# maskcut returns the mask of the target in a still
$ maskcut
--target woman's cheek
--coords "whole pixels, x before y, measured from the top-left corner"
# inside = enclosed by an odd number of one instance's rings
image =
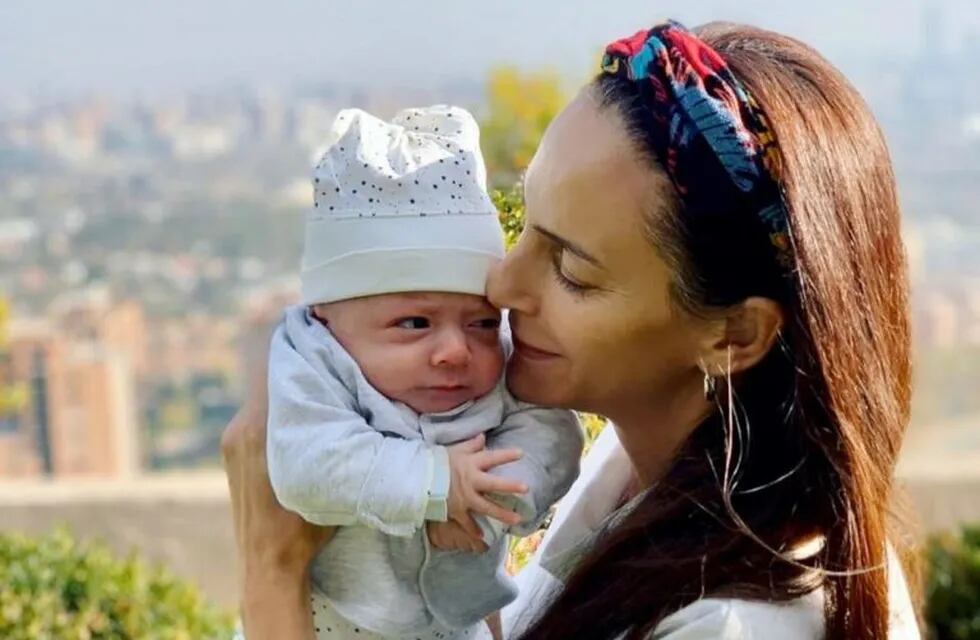
[[[552,296],[548,306],[549,312],[548,325],[554,327],[555,338],[560,345],[568,342],[575,343],[603,330],[599,328],[603,323],[596,324],[594,320],[597,316],[602,320],[605,310],[602,301],[590,296],[583,297],[559,287],[559,291]]]

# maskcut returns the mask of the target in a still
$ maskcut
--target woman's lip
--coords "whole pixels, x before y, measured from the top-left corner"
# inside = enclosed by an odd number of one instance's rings
[[[521,340],[515,336],[513,336],[513,342],[517,353],[523,357],[530,359],[543,360],[558,357],[558,354],[540,349],[532,346]]]

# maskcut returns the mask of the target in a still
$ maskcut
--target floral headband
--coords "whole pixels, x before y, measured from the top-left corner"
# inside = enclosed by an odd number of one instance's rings
[[[793,250],[788,231],[788,213],[781,189],[781,155],[772,129],[757,103],[733,74],[721,55],[677,22],[669,21],[607,45],[602,63],[602,72],[636,83],[648,112],[654,150],[690,212],[726,210],[736,203],[756,213],[767,230],[778,261],[785,269],[791,270],[794,263]]]

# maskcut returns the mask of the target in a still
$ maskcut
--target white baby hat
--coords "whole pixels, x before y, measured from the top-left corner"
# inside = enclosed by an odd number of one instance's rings
[[[315,205],[307,220],[301,275],[303,303],[308,305],[386,293],[421,291],[453,292],[484,295],[488,269],[504,255],[503,235],[494,206],[486,192],[486,171],[479,147],[479,129],[473,117],[463,108],[442,105],[401,111],[388,123],[356,108],[340,111],[333,125],[331,144],[314,169]]]

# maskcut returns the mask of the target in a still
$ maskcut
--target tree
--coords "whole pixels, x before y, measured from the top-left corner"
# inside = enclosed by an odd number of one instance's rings
[[[566,102],[558,76],[551,72],[522,73],[514,67],[500,67],[491,71],[487,84],[488,113],[481,123],[482,147],[492,185],[498,188],[508,188],[517,182],[528,165],[547,126]]]
[[[521,179],[548,125],[566,101],[557,75],[551,72],[522,73],[514,67],[504,66],[492,70],[486,84],[487,114],[481,123],[481,144],[488,170],[492,198],[499,211],[508,249],[515,243],[523,228],[523,197]]]
[[[926,559],[929,567],[926,591],[926,617],[933,637],[954,640],[967,640],[980,638],[980,525],[965,526],[958,535],[950,533],[932,538],[926,550]]]
[[[2,369],[0,369],[0,423],[18,412],[27,400],[27,388],[22,384],[16,384],[12,381],[4,378]],[[0,298],[0,364],[7,358],[7,344],[8,338],[7,331],[9,316],[9,305],[5,299]]]
[[[504,231],[505,245],[508,250],[515,244],[523,229],[524,223],[524,209],[522,187],[518,182],[510,188],[505,190],[496,189],[490,192],[492,200],[498,211],[500,223]]]
[[[81,544],[63,530],[40,538],[31,538],[16,534],[0,534],[0,637],[9,640],[31,640],[39,638],[83,638],[113,640],[144,638],[168,638],[183,640],[231,638],[234,623],[232,614],[205,601],[196,588],[177,579],[163,569],[149,567],[132,555],[125,559],[116,558],[103,544]]]

